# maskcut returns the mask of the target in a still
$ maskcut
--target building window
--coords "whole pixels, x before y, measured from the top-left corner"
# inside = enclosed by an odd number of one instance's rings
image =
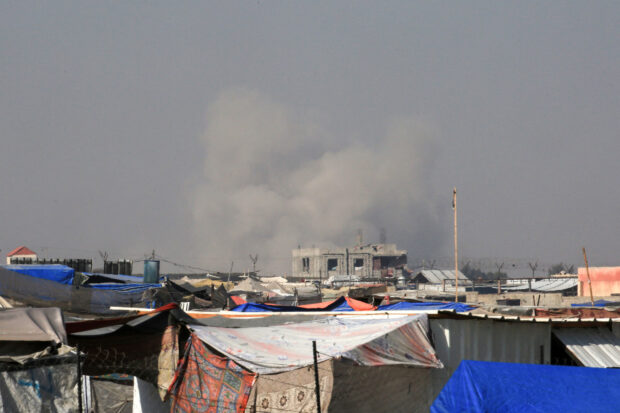
[[[364,259],[362,258],[356,258],[354,259],[354,263],[353,265],[355,270],[359,270],[363,268],[364,264]]]
[[[310,264],[309,257],[306,257],[302,258],[302,271],[305,272],[309,272],[310,268]]]
[[[327,260],[327,270],[329,271],[333,271],[337,270],[338,266],[338,259],[336,258],[331,258]]]

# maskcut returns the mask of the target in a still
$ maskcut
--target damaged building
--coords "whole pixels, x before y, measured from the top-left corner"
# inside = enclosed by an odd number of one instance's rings
[[[367,244],[346,248],[297,248],[292,251],[292,276],[288,278],[295,281],[304,280],[325,280],[331,276],[342,275],[354,275],[364,280],[376,280],[395,279],[402,276],[407,262],[407,251],[397,249],[396,244]]]

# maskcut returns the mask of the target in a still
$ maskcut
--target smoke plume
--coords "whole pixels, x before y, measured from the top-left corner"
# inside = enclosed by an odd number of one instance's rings
[[[368,144],[328,135],[314,115],[298,112],[255,91],[236,89],[222,94],[208,109],[206,130],[202,138],[205,149],[204,177],[192,198],[194,225],[201,256],[210,268],[225,270],[234,261],[236,271],[243,271],[251,266],[248,254],[259,254],[257,266],[264,273],[290,274],[292,249],[298,246],[349,246],[354,244],[358,229],[362,229],[366,242],[378,242],[381,229],[386,229],[388,241],[408,250],[410,257],[432,252],[441,246],[443,235],[437,221],[434,197],[428,182],[436,150],[429,128],[414,118],[401,118],[390,121],[383,136]]]

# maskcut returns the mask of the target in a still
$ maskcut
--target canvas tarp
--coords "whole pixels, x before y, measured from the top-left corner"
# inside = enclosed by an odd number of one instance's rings
[[[500,363],[463,360],[431,406],[431,413],[472,412],[500,412],[504,413],[521,412],[561,412],[565,413],[578,412],[617,412],[620,405],[620,370],[548,365]]]
[[[0,311],[0,341],[48,341],[56,343],[67,343],[62,313],[59,308],[14,308]]]
[[[329,318],[294,324],[239,329],[210,327],[195,324],[189,325],[198,337],[210,346],[251,371],[261,374],[271,374],[291,370],[313,364],[312,341],[316,341],[319,361],[342,357],[352,360],[359,364],[368,366],[398,364],[422,367],[442,367],[428,338],[428,320],[425,314],[420,315],[386,319],[361,319]]]
[[[65,354],[71,350],[66,344],[67,340],[61,311],[57,308],[14,308],[12,309],[0,310],[0,361],[24,363],[29,360],[40,358],[49,355]]]

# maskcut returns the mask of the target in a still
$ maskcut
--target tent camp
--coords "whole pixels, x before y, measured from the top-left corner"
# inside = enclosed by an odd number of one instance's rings
[[[504,413],[521,412],[617,412],[620,405],[620,370],[564,366],[488,362],[463,360],[431,406],[431,413],[474,412],[500,412]]]

